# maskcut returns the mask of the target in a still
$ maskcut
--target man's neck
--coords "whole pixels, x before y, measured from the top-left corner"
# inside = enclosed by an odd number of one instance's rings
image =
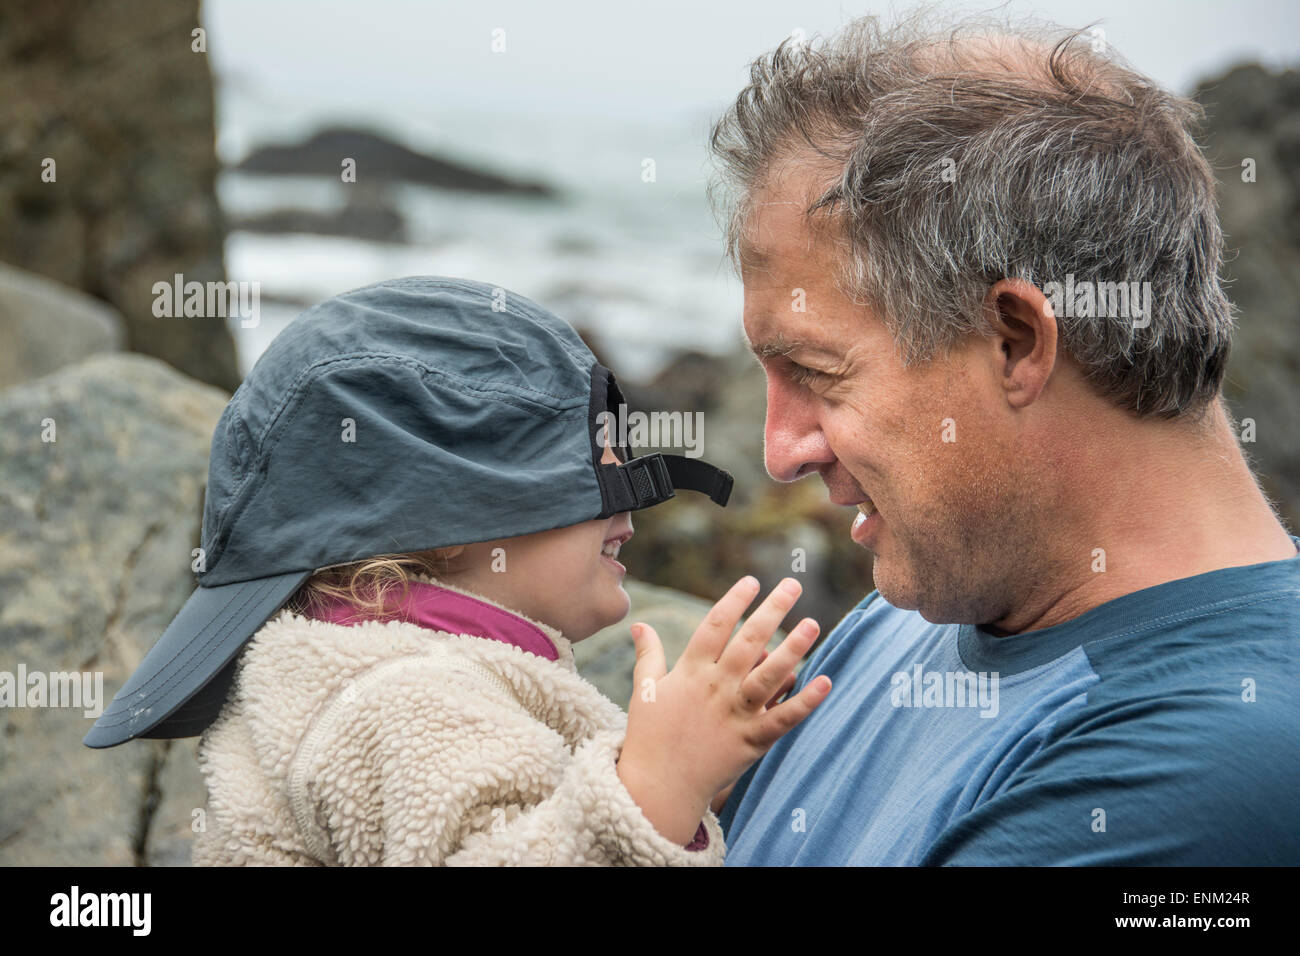
[[[1220,569],[1295,557],[1296,545],[1278,520],[1250,472],[1224,410],[1216,402],[1203,428],[1168,421],[1139,423],[1113,429],[1100,422],[1094,434],[1111,436],[1102,455],[1091,449],[1091,468],[1081,459],[1063,503],[1064,524],[1054,524],[1053,572],[1038,577],[1042,584],[1022,601],[1017,611],[988,627],[998,633],[1017,633],[1051,627],[1128,593]],[[1113,441],[1114,435],[1127,435],[1127,440]]]

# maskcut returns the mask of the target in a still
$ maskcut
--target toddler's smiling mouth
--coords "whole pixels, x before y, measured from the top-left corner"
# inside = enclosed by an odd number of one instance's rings
[[[633,536],[633,531],[627,531],[605,540],[601,550],[602,559],[608,561],[624,573],[627,569],[617,561],[621,546]]]

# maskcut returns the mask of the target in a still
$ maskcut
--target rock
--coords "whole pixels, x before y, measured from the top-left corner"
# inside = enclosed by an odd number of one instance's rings
[[[357,183],[347,186],[348,201],[342,209],[329,212],[291,208],[279,209],[231,222],[232,229],[268,234],[299,233],[348,237],[387,243],[403,243],[407,241],[406,224],[400,211],[389,202],[382,186],[368,186]]]
[[[190,594],[196,582],[190,570],[191,549],[197,546],[209,442],[228,395],[181,375],[157,359],[127,353],[96,356],[0,394],[0,647],[4,648],[3,672],[88,672],[102,677],[101,709],[126,680]],[[109,750],[90,750],[81,741],[93,722],[83,709],[0,707],[0,865],[121,865],[187,862],[192,810],[204,807],[204,792],[195,757],[198,740],[137,741]],[[41,441],[48,420],[54,421],[54,442]]]
[[[764,433],[766,413],[766,377],[761,367],[750,353],[739,350],[723,359],[717,372],[717,378],[724,386],[718,399],[716,410],[706,415],[704,458],[716,457],[720,466],[731,472],[736,480],[736,500],[742,504],[750,503],[777,484],[767,473],[764,460]]]
[[[319,131],[306,141],[294,144],[267,146],[254,151],[234,168],[242,172],[340,177],[343,159],[355,159],[358,182],[404,182],[460,191],[552,197],[554,189],[541,183],[520,181],[412,150],[381,135],[364,130],[335,127]]]
[[[112,307],[78,291],[28,272],[0,263],[0,338],[7,346],[0,354],[0,389],[37,378],[97,353],[117,351],[123,345],[124,334],[121,317]]]
[[[683,408],[707,413],[713,410],[721,400],[726,373],[733,370],[727,368],[729,362],[716,356],[691,350],[681,353],[650,382],[649,389],[662,394],[671,395]],[[756,363],[752,363],[755,370],[761,378],[761,370]]]
[[[1223,391],[1240,424],[1254,423],[1253,441],[1243,443],[1264,487],[1292,528],[1300,527],[1300,403],[1296,398],[1295,384],[1300,378],[1300,335],[1296,317],[1300,302],[1300,109],[1300,72],[1271,72],[1252,63],[1200,83],[1194,95],[1207,109],[1204,144],[1219,181],[1220,218],[1225,237],[1225,273],[1228,294],[1240,312]],[[1243,159],[1255,160],[1255,181],[1243,182]]]
[[[223,318],[176,320],[153,317],[153,284],[180,274],[196,282],[224,281],[224,224],[217,200],[213,92],[207,53],[193,51],[191,33],[199,24],[199,0],[142,0],[129,4],[62,2],[18,7],[0,3],[0,207],[6,211],[0,237],[0,260],[48,277],[112,304],[125,319],[127,348],[159,357],[193,377],[232,391],[240,379],[233,338]]]

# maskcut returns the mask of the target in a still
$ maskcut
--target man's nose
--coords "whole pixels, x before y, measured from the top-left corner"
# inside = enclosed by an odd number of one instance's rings
[[[780,380],[778,376],[769,375],[768,380],[764,443],[765,466],[770,476],[778,481],[786,482],[795,480],[817,470],[817,466],[834,462],[835,458],[820,427],[813,401]]]

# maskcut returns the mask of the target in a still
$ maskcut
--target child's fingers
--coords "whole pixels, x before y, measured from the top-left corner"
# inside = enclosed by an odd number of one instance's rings
[[[634,701],[647,679],[656,681],[666,674],[665,656],[662,644],[655,631],[650,625],[638,622],[631,627],[636,655],[633,671]]]
[[[806,617],[789,633],[775,651],[754,667],[741,683],[741,694],[751,707],[756,709],[766,703],[815,642],[819,631],[817,621]]]
[[[698,627],[679,659],[699,663],[713,663],[717,661],[737,623],[759,592],[759,582],[752,576],[746,576],[735,583],[728,591],[712,608]]]
[[[805,719],[826,697],[830,690],[831,680],[824,675],[819,675],[811,681],[793,698],[781,703],[766,711],[758,718],[755,742],[763,748],[764,752],[782,736]]]
[[[790,673],[785,679],[777,690],[767,703],[765,709],[769,709],[780,702],[780,698],[786,694],[794,685],[797,681],[797,677],[794,673]]]
[[[794,578],[784,578],[749,618],[737,634],[722,652],[717,661],[725,670],[739,680],[753,668],[760,654],[798,598],[801,592],[801,585]]]

